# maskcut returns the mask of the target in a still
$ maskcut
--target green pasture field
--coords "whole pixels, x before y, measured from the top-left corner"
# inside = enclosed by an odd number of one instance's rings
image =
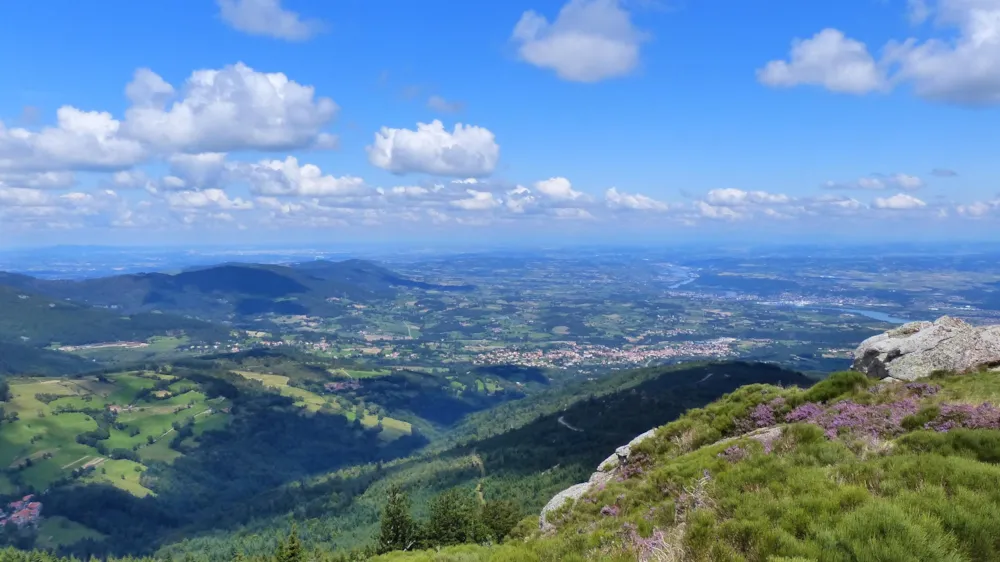
[[[4,422],[0,435],[0,468],[10,471],[0,479],[0,493],[15,493],[28,489],[43,490],[54,482],[70,476],[74,470],[94,466],[95,470],[84,476],[84,482],[107,482],[140,497],[151,492],[140,485],[136,467],[145,468],[132,461],[108,459],[91,446],[76,442],[78,435],[98,429],[98,424],[90,415],[80,412],[61,411],[69,408],[101,411],[112,405],[123,407],[115,420],[126,425],[125,430],[109,427],[109,438],[101,442],[107,450],[124,449],[137,450],[142,460],[171,462],[181,454],[168,447],[173,422],[184,423],[193,416],[196,435],[225,425],[230,417],[220,411],[228,404],[222,398],[210,400],[189,381],[177,381],[177,390],[184,392],[165,399],[137,402],[136,393],[154,386],[156,375],[141,373],[119,373],[106,376],[107,383],[96,379],[16,379],[11,381],[12,398],[4,407],[7,412],[17,412],[18,421]],[[48,404],[36,397],[43,394],[60,396]],[[150,435],[156,440],[151,446],[147,441]],[[131,436],[133,428],[139,431]]]

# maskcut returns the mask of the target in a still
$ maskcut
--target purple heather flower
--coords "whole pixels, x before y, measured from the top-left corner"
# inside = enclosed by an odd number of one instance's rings
[[[812,421],[824,413],[823,407],[816,403],[812,402],[807,402],[795,408],[785,416],[785,422],[791,422]]]
[[[617,505],[605,505],[600,511],[601,515],[605,516],[616,517],[619,513],[619,509]]]

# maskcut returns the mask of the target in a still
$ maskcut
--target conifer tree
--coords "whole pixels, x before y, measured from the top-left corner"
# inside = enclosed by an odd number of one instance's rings
[[[382,514],[379,533],[376,539],[376,552],[381,554],[397,550],[408,550],[417,540],[417,528],[410,514],[410,502],[407,493],[394,483],[390,488],[388,495],[388,500]]]

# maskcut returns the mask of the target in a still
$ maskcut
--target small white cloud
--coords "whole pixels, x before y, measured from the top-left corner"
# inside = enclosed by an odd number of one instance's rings
[[[788,87],[800,85],[822,86],[831,91],[855,94],[862,94],[885,89],[888,85],[883,71],[871,55],[864,43],[847,38],[837,29],[825,29],[809,39],[793,41],[789,60],[773,60],[757,72],[758,80],[763,84],[774,87]]]
[[[782,194],[774,194],[762,191],[747,191],[731,188],[717,189],[709,191],[706,197],[706,201],[711,205],[715,206],[732,207],[756,204],[786,204],[792,200],[789,196]]]
[[[534,184],[535,190],[543,195],[547,198],[556,201],[571,201],[579,199],[585,195],[581,192],[574,190],[569,180],[563,177],[554,177],[547,180],[539,181]]]
[[[619,192],[616,188],[612,187],[606,191],[605,196],[606,201],[609,207],[613,209],[622,209],[652,211],[665,211],[669,209],[668,204],[651,198],[641,194],[630,194],[623,192]]]
[[[553,69],[561,79],[580,82],[593,82],[623,76],[633,71],[639,63],[640,47],[645,35],[633,26],[630,15],[617,0],[570,0],[560,11],[555,21],[550,24],[545,17],[533,11],[524,12],[511,37],[518,45],[520,59],[539,67]]]
[[[875,198],[873,206],[878,209],[901,210],[909,210],[921,208],[926,206],[925,202],[910,195],[902,193],[899,193],[887,198]]]
[[[255,164],[238,164],[232,168],[233,174],[249,182],[253,192],[260,195],[304,196],[315,197],[341,197],[359,194],[365,190],[365,181],[359,177],[349,176],[336,177],[331,175],[324,175],[318,166],[311,164],[300,165],[295,157],[290,156],[283,160],[264,160]]]
[[[467,193],[471,197],[452,201],[450,205],[468,211],[486,211],[494,208],[500,205],[501,201],[494,197],[492,193],[484,191],[480,191],[468,189]]]
[[[292,41],[301,41],[309,39],[323,30],[325,26],[318,20],[304,20],[298,13],[282,8],[280,0],[218,0],[221,18],[232,27],[247,34],[265,36]]]
[[[441,121],[435,119],[431,124],[417,123],[417,131],[384,127],[375,135],[375,143],[367,148],[369,160],[373,165],[397,174],[416,172],[442,176],[481,177],[490,175],[496,167],[499,157],[499,147],[492,132],[485,128],[470,125],[456,124],[452,132],[447,131]]]

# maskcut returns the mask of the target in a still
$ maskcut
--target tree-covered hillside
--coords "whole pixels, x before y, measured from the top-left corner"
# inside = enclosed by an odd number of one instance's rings
[[[151,337],[174,333],[183,333],[196,340],[214,341],[225,340],[230,330],[204,322],[169,314],[142,313],[126,315],[119,311],[92,307],[25,292],[0,285],[0,341],[14,342],[35,347],[43,347],[54,344],[67,345],[78,345],[120,341],[144,341]]]

